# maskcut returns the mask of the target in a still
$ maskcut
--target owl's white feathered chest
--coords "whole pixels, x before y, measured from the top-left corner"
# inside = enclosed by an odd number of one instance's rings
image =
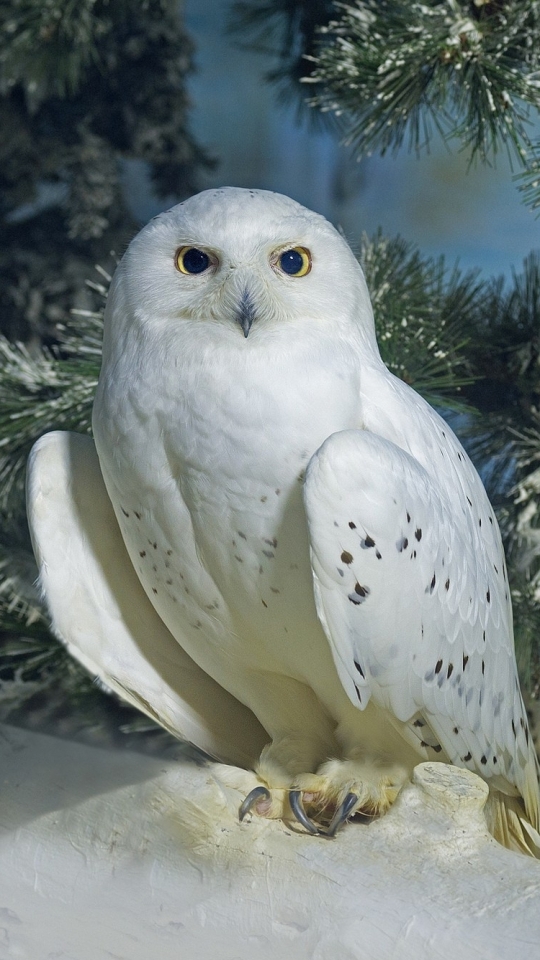
[[[253,638],[253,658],[259,666],[261,655],[256,642],[267,644],[282,664],[283,656],[305,663],[306,643],[320,644],[325,659],[330,657],[314,608],[308,540],[302,496],[303,473],[311,456],[328,436],[337,431],[361,426],[359,374],[350,352],[338,346],[333,355],[322,350],[312,354],[303,348],[254,350],[252,344],[241,342],[234,358],[207,347],[197,352],[192,343],[164,362],[157,391],[155,378],[144,374],[132,394],[128,378],[122,379],[122,358],[114,365],[114,376],[102,378],[94,419],[96,438],[106,480],[132,561],[151,600],[169,625],[181,605],[181,616],[202,624],[205,636],[214,631]],[[291,649],[290,637],[294,636],[297,653]]]

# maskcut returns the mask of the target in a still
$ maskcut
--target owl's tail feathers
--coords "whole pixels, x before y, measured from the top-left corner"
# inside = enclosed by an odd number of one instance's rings
[[[496,790],[492,789],[485,809],[488,826],[494,837],[506,848],[540,859],[540,832],[530,821],[525,809],[525,804],[521,797],[513,797]]]

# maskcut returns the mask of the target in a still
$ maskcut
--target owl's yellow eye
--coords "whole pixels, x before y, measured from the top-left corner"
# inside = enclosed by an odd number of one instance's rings
[[[183,274],[194,275],[202,273],[207,270],[211,263],[209,255],[203,251],[197,248],[189,246],[183,246],[176,252],[175,261],[177,269]]]
[[[306,248],[298,246],[281,252],[277,259],[276,264],[281,271],[292,277],[302,277],[310,272],[312,264],[310,252]]]

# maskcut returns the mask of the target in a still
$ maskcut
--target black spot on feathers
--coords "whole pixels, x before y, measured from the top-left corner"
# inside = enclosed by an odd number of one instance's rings
[[[343,551],[341,555],[341,561],[346,564],[349,565],[353,562],[353,556],[347,551]]]
[[[358,582],[355,584],[354,593],[348,594],[348,598],[353,604],[358,605],[364,602],[370,592],[369,587],[360,585]]]
[[[367,587],[362,586],[357,582],[354,589],[356,594],[357,594],[362,597],[363,597],[367,596],[370,592],[369,588]]]

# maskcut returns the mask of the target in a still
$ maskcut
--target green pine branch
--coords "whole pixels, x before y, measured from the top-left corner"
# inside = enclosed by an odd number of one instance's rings
[[[456,137],[482,161],[491,160],[504,146],[523,167],[531,147],[527,126],[530,111],[540,109],[538,73],[540,66],[540,4],[535,0],[528,2],[469,2],[465,0],[433,0],[405,3],[400,0],[358,0],[354,3],[335,4],[342,16],[321,30],[321,44],[316,55],[316,68],[309,81],[319,86],[311,102],[324,111],[330,111],[346,117],[348,139],[360,153],[395,151],[406,141],[416,152],[428,145],[434,130],[439,130],[445,138]]]
[[[362,242],[361,259],[372,301],[381,356],[389,369],[436,405],[466,410],[467,404],[460,392],[474,379],[466,357],[466,346],[481,303],[485,285],[478,277],[478,272],[470,271],[464,274],[456,267],[449,272],[443,258],[423,257],[415,247],[400,237],[388,238],[379,230],[372,239],[364,235]]]
[[[90,433],[92,404],[99,373],[102,314],[85,312],[78,326],[66,331],[64,343],[55,349],[41,348],[32,353],[22,344],[12,344],[6,338],[0,337],[0,455],[0,510],[9,518],[18,512],[22,498],[27,458],[33,444],[42,434],[57,429]]]
[[[428,148],[435,132],[448,141],[457,139],[473,161],[492,162],[504,149],[518,170],[523,200],[535,210],[540,206],[540,143],[531,141],[531,120],[537,119],[540,108],[540,0],[425,0],[419,3],[402,0],[317,0],[317,4],[304,0],[244,0],[233,4],[232,29],[254,49],[276,54],[277,66],[266,78],[279,84],[280,96],[299,94],[301,83],[314,86],[312,96],[304,86],[304,98],[317,115],[332,118],[359,156],[396,151],[404,144],[418,153]]]

